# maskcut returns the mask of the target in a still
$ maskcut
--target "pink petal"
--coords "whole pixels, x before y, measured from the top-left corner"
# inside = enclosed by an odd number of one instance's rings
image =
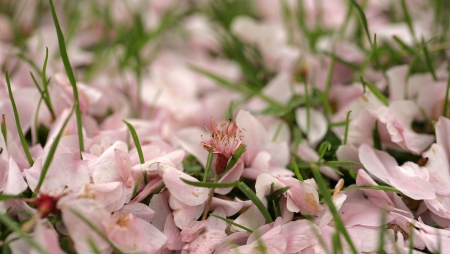
[[[207,188],[196,187],[185,183],[179,178],[183,178],[190,181],[194,181],[198,182],[197,179],[182,172],[172,167],[162,165],[159,167],[164,168],[163,180],[167,188],[174,197],[186,204],[190,206],[196,206],[204,203],[208,196],[209,192]]]
[[[440,117],[438,121],[435,125],[436,138],[437,142],[444,150],[447,156],[447,158],[450,158],[450,140],[448,137],[448,133],[450,133],[450,119],[444,117]]]
[[[285,237],[287,245],[284,253],[297,253],[310,246],[316,242],[317,237],[320,233],[319,229],[316,225],[312,223],[307,220],[296,220],[298,221],[293,221],[286,224],[282,225],[281,230],[282,228],[282,235]]]
[[[394,168],[398,165],[394,158],[387,153],[382,151],[376,150],[367,145],[364,144],[359,147],[359,156],[360,160],[369,173],[371,173],[382,181],[389,183],[388,177],[390,176],[390,170]]]
[[[172,214],[168,214],[167,218],[165,221],[165,223],[163,231],[166,236],[168,240],[167,244],[167,248],[170,250],[181,250],[184,245],[181,238],[180,231],[174,222],[173,216]]]
[[[151,219],[151,223],[160,230],[162,231],[164,228],[166,223],[167,216],[170,214],[172,217],[170,209],[168,205],[168,201],[166,197],[163,193],[158,193],[160,194],[155,194],[152,198],[150,202],[149,207],[151,209],[155,212],[155,216]]]
[[[200,144],[202,140],[202,135],[204,138],[208,138],[208,134],[200,128],[196,127],[189,127],[191,128],[186,128],[182,130],[178,131],[174,137],[175,142],[179,144],[184,150],[190,154],[194,155],[199,162],[205,167],[208,155],[208,153]]]
[[[328,129],[328,124],[327,120],[323,114],[319,111],[310,107],[309,132],[307,134],[309,143],[314,146],[318,144],[322,139],[325,135]],[[296,116],[296,120],[297,124],[305,134],[307,130],[307,108],[298,108],[295,112]]]
[[[154,218],[155,212],[150,207],[144,204],[140,203],[130,203],[132,204],[127,204],[120,209],[119,212],[120,215],[127,213],[131,213],[134,217],[139,218],[148,222],[152,221],[153,216]],[[152,199],[154,198],[153,196]]]
[[[242,143],[246,145],[246,151],[243,155],[244,160],[246,164],[250,164],[250,163],[257,154],[263,147],[265,144],[269,142],[269,137],[267,136],[267,132],[262,124],[252,115],[248,111],[240,110],[236,118],[236,123],[238,127],[242,130],[242,134],[244,137]]]
[[[242,160],[239,160],[234,167],[229,170],[219,181],[219,183],[227,182],[231,182],[238,181],[240,178],[244,170],[244,164]],[[219,188],[215,190],[215,193],[222,195],[225,195],[229,193],[232,189],[233,188]]]

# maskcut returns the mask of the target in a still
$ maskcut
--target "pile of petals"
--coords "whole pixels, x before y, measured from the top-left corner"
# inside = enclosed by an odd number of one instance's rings
[[[450,132],[448,7],[441,1],[402,0],[398,1],[330,1],[218,0],[50,1],[4,0],[0,6],[0,106],[1,123],[0,146],[0,247],[4,253],[173,253],[217,254],[236,253],[450,253]]]

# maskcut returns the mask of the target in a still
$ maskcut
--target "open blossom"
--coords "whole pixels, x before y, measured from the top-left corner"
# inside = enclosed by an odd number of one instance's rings
[[[224,123],[219,127],[212,121],[210,121],[210,124],[212,132],[211,136],[211,140],[207,141],[202,141],[201,143],[205,149],[209,151],[212,149],[212,153],[217,154],[216,161],[216,165],[215,170],[217,174],[223,173],[226,167],[228,160],[235,152],[240,146],[243,138],[236,124],[230,120],[228,124]]]

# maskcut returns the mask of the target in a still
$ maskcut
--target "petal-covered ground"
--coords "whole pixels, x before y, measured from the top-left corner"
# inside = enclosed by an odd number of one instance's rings
[[[407,0],[391,1],[332,0],[328,1],[222,0],[108,0],[46,1],[0,0],[0,104],[1,125],[0,144],[0,247],[3,253],[203,253],[207,254],[244,253],[450,253],[450,162],[449,47],[449,5],[444,1]]]

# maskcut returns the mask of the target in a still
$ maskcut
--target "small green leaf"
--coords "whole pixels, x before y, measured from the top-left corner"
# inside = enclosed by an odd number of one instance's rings
[[[240,182],[228,182],[222,183],[206,182],[202,182],[190,181],[186,179],[182,178],[180,178],[182,181],[190,185],[198,187],[211,188],[227,188],[234,187],[238,186]]]
[[[226,172],[232,168],[237,163],[239,159],[245,151],[246,146],[245,145],[241,145],[235,152],[232,156],[225,170],[225,172]]]
[[[13,109],[16,125],[20,139],[21,143],[27,159],[30,165],[30,167],[33,166],[34,162],[25,139],[20,122],[20,120],[15,102],[12,92],[11,87],[8,71],[5,71],[5,75],[9,94],[11,104]],[[6,136],[5,133],[4,136]]]
[[[255,205],[260,211],[266,220],[267,223],[269,223],[273,222],[269,212],[262,202],[256,195],[245,183],[241,182],[238,185],[238,187]]]
[[[220,216],[212,213],[209,215],[220,219],[230,224],[240,228],[250,233],[253,233],[253,231],[231,220]]]
[[[322,160],[326,152],[330,150],[331,148],[331,144],[327,141],[325,141],[321,143],[318,149],[319,158],[318,159],[317,163],[320,163]]]
[[[82,125],[81,112],[79,102],[78,91],[75,78],[68,56],[66,48],[65,43],[64,37],[60,27],[59,23],[54,7],[52,0],[49,0],[51,10],[57,34],[60,52],[62,60],[63,61],[67,76],[73,89],[74,105],[76,106],[75,111],[77,123],[78,138],[79,142],[80,154],[81,159],[81,154],[84,150],[84,142],[83,138]]]

